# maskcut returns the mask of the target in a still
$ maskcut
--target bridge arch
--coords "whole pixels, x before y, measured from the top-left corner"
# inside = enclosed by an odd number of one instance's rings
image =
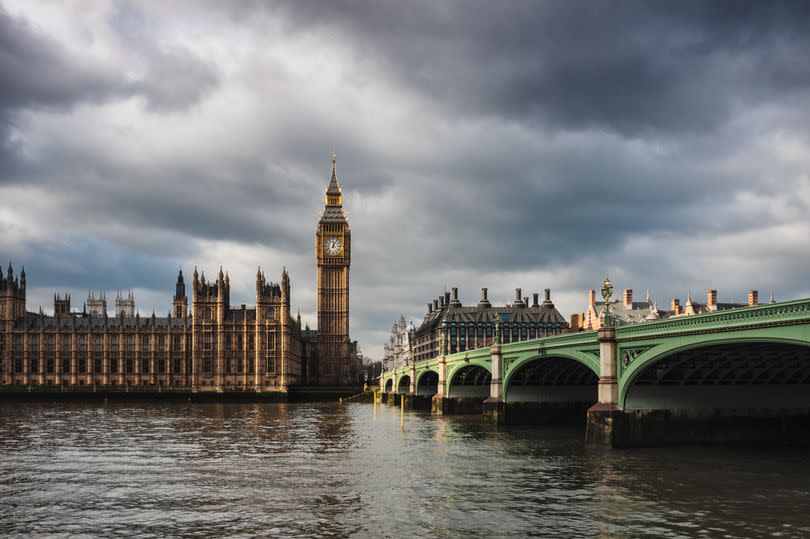
[[[579,352],[537,355],[528,355],[512,361],[508,366],[504,375],[503,388],[505,402],[567,402],[594,403],[597,399],[597,387],[599,376],[598,358]]]
[[[620,382],[619,404],[624,410],[650,409],[721,409],[744,408],[777,409],[786,408],[810,408],[810,342],[793,339],[758,337],[736,338],[732,335],[701,342],[673,343],[657,346],[640,355],[626,367]]]
[[[411,379],[409,375],[405,374],[399,378],[397,385],[397,394],[405,394],[409,393],[410,389],[410,383]]]
[[[437,371],[431,369],[427,369],[417,374],[416,381],[416,394],[422,396],[432,396],[438,392],[438,387],[439,375]]]
[[[555,368],[564,368],[568,364],[568,370],[571,377],[570,381],[579,383],[581,378],[583,383],[588,386],[592,380],[587,371],[591,371],[599,380],[599,358],[582,352],[574,351],[543,354],[530,354],[515,358],[506,358],[503,380],[503,388],[504,402],[520,402],[521,396],[519,392],[515,397],[519,400],[510,397],[510,389],[517,377],[524,386],[526,381],[532,382],[533,378],[526,380],[525,375],[533,376],[536,381],[543,381],[539,376],[543,375],[543,362],[549,363],[548,368],[552,367],[551,362]],[[553,381],[567,381],[560,378]],[[564,375],[564,371],[556,374]],[[530,369],[536,372],[529,373]],[[580,368],[573,364],[579,364]],[[533,398],[529,400],[537,400]]]
[[[387,393],[391,392],[393,389],[394,382],[393,378],[388,378],[384,386],[384,391]]]
[[[481,398],[485,399],[489,396],[492,377],[489,367],[477,362],[464,362],[454,367],[448,374],[448,385],[447,389],[449,397]]]

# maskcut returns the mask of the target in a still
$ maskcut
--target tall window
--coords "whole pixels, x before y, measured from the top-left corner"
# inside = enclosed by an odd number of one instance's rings
[[[150,349],[149,335],[142,335],[141,338],[141,349],[142,353],[149,353]]]
[[[94,338],[94,352],[99,353],[103,351],[103,343],[102,336],[100,335],[95,335]]]
[[[79,338],[79,344],[78,348],[80,352],[86,352],[87,350],[87,339],[86,335],[80,335]]]
[[[39,352],[39,335],[31,335],[31,352]]]
[[[110,338],[110,350],[113,352],[118,352],[118,335],[111,335]]]
[[[129,334],[125,336],[125,346],[126,346],[125,350],[128,352],[132,352],[134,349],[134,336],[130,334]]]
[[[54,352],[55,344],[55,336],[51,334],[49,334],[46,338],[46,351],[49,352]]]
[[[179,335],[174,335],[173,338],[173,348],[175,352],[180,352],[181,350],[181,336]]]

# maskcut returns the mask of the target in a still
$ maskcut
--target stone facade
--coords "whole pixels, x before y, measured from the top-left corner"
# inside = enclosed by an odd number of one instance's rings
[[[539,294],[535,293],[531,305],[528,298],[521,297],[521,289],[516,289],[515,302],[503,307],[493,307],[488,299],[486,287],[482,289],[481,298],[477,306],[463,307],[456,287],[428,304],[428,310],[424,319],[414,333],[413,348],[413,361],[420,361],[438,356],[489,346],[493,343],[493,336],[497,325],[503,344],[565,333],[568,329],[568,325],[551,300],[550,290],[546,288],[543,302],[539,302]]]
[[[171,310],[166,317],[141,317],[135,310],[133,294],[117,295],[115,316],[108,316],[105,294],[90,293],[82,311],[71,312],[69,295],[54,297],[54,316],[26,311],[26,277],[24,269],[17,278],[10,264],[6,274],[0,269],[0,383],[15,385],[62,385],[188,387],[201,391],[251,390],[282,391],[294,384],[346,385],[358,382],[357,344],[349,339],[348,306],[349,293],[350,237],[348,222],[341,208],[342,198],[336,176],[334,156],[331,181],[327,190],[326,205],[316,231],[316,256],[318,268],[317,308],[320,331],[301,328],[300,316],[291,315],[291,290],[289,273],[283,269],[279,283],[270,282],[260,269],[256,275],[256,305],[231,306],[229,276],[221,268],[212,282],[194,270],[189,304],[183,273],[179,271]]]
[[[412,323],[407,324],[405,318],[401,315],[400,319],[393,324],[389,339],[384,346],[383,370],[393,370],[411,364],[413,360],[413,345],[416,331]]]

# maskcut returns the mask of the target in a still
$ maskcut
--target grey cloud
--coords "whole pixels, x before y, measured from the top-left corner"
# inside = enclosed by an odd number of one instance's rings
[[[219,78],[216,72],[210,66],[188,51],[180,48],[172,49],[157,49],[151,52],[147,72],[143,79],[135,82],[130,86],[135,93],[147,96],[148,106],[156,111],[173,110],[186,107],[198,102],[218,83]]]
[[[810,7],[804,2],[735,2],[734,6],[702,2],[659,3],[625,2],[607,4],[580,2],[548,3],[526,2],[454,2],[386,3],[347,2],[322,5],[294,1],[282,5],[292,28],[332,27],[363,54],[377,59],[405,87],[434,96],[459,114],[496,114],[521,122],[544,122],[575,129],[599,126],[629,135],[652,132],[665,133],[711,129],[752,104],[776,100],[804,90],[810,77],[810,61],[805,53],[810,44],[804,23],[810,14]],[[730,100],[724,89],[735,86],[734,96]]]
[[[311,314],[314,307],[313,231],[329,172],[327,151],[335,146],[353,233],[352,300],[353,333],[367,352],[378,355],[382,336],[401,312],[418,323],[426,302],[445,286],[460,286],[466,303],[476,302],[479,286],[488,286],[498,302],[510,297],[509,290],[553,288],[564,314],[583,309],[587,291],[609,273],[618,287],[651,288],[661,304],[713,285],[729,300],[743,298],[746,287],[774,288],[779,299],[806,292],[806,257],[798,239],[807,231],[806,204],[798,195],[806,168],[810,36],[806,3],[518,3],[459,2],[211,3],[201,8],[199,3],[119,4],[111,28],[132,54],[145,68],[143,79],[122,84],[119,70],[80,66],[27,24],[6,16],[3,46],[16,62],[40,64],[65,75],[43,87],[39,67],[0,94],[0,112],[110,102],[119,97],[142,95],[149,114],[197,122],[207,95],[234,84],[249,102],[232,102],[235,117],[247,106],[254,116],[228,125],[219,148],[165,157],[155,164],[133,163],[102,142],[89,147],[70,145],[74,132],[50,132],[45,157],[17,162],[14,174],[1,173],[0,186],[47,190],[54,198],[52,214],[41,217],[43,226],[68,228],[73,239],[20,249],[0,235],[0,251],[23,259],[42,286],[139,287],[160,292],[171,286],[177,265],[235,265],[231,260],[207,260],[200,246],[217,240],[248,251],[275,276],[283,263],[292,271],[295,303]],[[163,24],[182,20],[214,34],[223,58],[233,52],[228,35],[250,40],[256,50],[238,56],[245,66],[226,77],[201,49],[164,45]],[[251,283],[234,280],[234,301],[250,301]],[[8,136],[0,168],[25,148]],[[398,111],[401,106],[412,113],[378,118],[368,111]],[[191,149],[212,134],[193,132],[187,142]],[[25,136],[32,127],[21,117],[13,129]],[[320,74],[334,67],[339,84]],[[273,57],[285,55],[287,70],[273,63]]]
[[[146,74],[140,79],[128,80],[124,73],[126,66],[105,65],[94,59],[73,57],[55,39],[45,34],[26,20],[14,17],[0,7],[0,77],[4,81],[0,90],[0,112],[36,107],[69,107],[82,102],[101,102],[112,98],[144,95],[152,106],[162,109],[184,107],[196,101],[217,82],[218,78],[211,66],[180,47],[158,47],[152,44],[141,42],[143,56],[147,66]]]

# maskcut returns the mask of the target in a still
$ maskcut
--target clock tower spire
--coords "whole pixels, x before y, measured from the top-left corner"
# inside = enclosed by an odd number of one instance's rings
[[[316,229],[317,299],[319,378],[321,383],[327,385],[343,385],[348,383],[351,347],[349,337],[349,272],[351,256],[351,236],[348,221],[342,207],[342,191],[336,173],[336,155],[334,150],[331,154],[332,162],[332,175],[325,194],[325,206]]]

